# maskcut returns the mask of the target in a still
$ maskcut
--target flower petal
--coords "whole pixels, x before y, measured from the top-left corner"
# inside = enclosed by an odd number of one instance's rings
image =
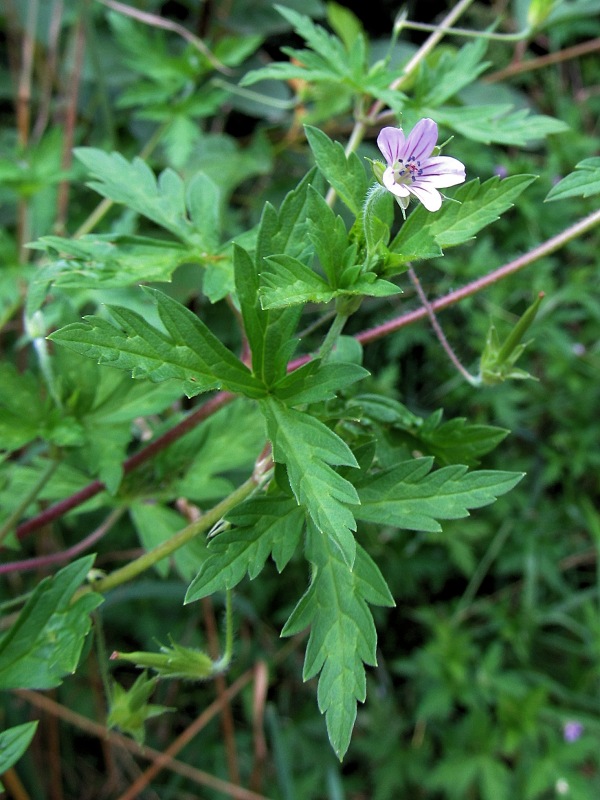
[[[434,212],[440,210],[442,203],[442,197],[435,187],[430,184],[421,184],[413,183],[409,188],[408,186],[410,192],[417,197],[427,210]]]
[[[404,149],[405,141],[405,137],[401,128],[388,127],[384,127],[380,132],[377,139],[377,144],[380,150],[386,159],[388,165],[391,166],[394,162],[398,160],[400,154]]]
[[[427,158],[432,152],[437,142],[438,132],[437,124],[431,118],[423,118],[414,127],[406,140],[404,151],[404,158],[414,158],[417,160]]]
[[[385,171],[382,178],[384,186],[390,192],[399,197],[408,197],[409,191],[406,185],[396,183],[393,169],[389,166]]]
[[[422,172],[417,181],[426,181],[435,187],[442,188],[452,186],[464,182],[466,177],[464,165],[457,159],[445,156],[439,156],[428,159],[422,168]]]

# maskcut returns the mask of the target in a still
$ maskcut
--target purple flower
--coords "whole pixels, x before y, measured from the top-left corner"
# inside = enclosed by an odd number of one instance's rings
[[[377,141],[378,146],[386,160],[387,166],[382,177],[383,185],[395,195],[403,210],[408,206],[411,193],[430,211],[437,211],[441,208],[442,198],[437,189],[455,185],[465,181],[465,166],[455,158],[443,156],[432,156],[437,141],[438,131],[436,123],[428,118],[423,118],[417,123],[407,138],[401,128],[385,127],[380,131]]]
[[[578,740],[581,736],[583,732],[583,726],[581,722],[577,721],[567,721],[563,727],[563,736],[565,741],[572,743]]]

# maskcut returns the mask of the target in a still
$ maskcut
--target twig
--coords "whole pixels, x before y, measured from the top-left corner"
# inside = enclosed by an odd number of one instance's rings
[[[235,396],[226,392],[221,392],[215,396],[177,425],[126,460],[123,464],[123,472],[127,474],[180,438],[202,421],[233,400]],[[20,539],[63,515],[103,491],[106,487],[101,481],[95,480],[77,492],[61,501],[49,507],[18,527],[16,533]]]
[[[77,116],[77,107],[85,47],[85,31],[83,23],[80,19],[76,24],[74,34],[75,42],[73,66],[69,81],[67,100],[64,117],[63,132],[63,148],[61,164],[61,168],[66,171],[70,168],[72,161],[72,154]],[[57,195],[57,208],[55,228],[59,234],[64,232],[68,213],[70,182],[68,178],[59,183]]]
[[[410,279],[429,318],[432,327],[438,339],[449,359],[456,369],[465,379],[470,385],[475,386],[479,383],[468,371],[463,365],[449,343],[430,303],[425,293],[413,267],[409,265],[408,274]]]
[[[50,114],[53,84],[56,77],[59,54],[59,42],[63,12],[63,0],[55,0],[50,17],[48,32],[48,46],[40,81],[40,95],[37,116],[32,133],[32,137],[35,141],[39,141],[47,127]]]
[[[29,690],[16,690],[15,694],[29,703],[98,738],[108,739],[112,744],[119,746],[138,756],[153,762],[154,771],[150,780],[164,768],[188,778],[198,784],[224,793],[237,800],[268,800],[268,798],[232,784],[175,759],[174,756],[220,712],[222,699],[218,698],[179,736],[165,752],[158,751],[148,746],[142,746],[123,735],[109,730],[103,725],[97,723],[63,706],[40,693]],[[229,701],[240,692],[253,678],[254,670],[249,669],[244,673],[228,688],[226,695]]]
[[[204,42],[181,25],[177,23],[154,14],[142,11],[119,2],[116,0],[98,0],[98,2],[115,11],[149,25],[176,33],[198,49],[207,59],[216,70],[230,76],[233,72],[218,60],[204,43]]]
[[[503,266],[455,291],[449,293],[443,297],[431,302],[431,308],[436,311],[449,307],[518,271],[538,260],[556,251],[573,239],[587,232],[600,223],[600,211],[596,211],[586,217],[527,253]],[[362,344],[367,344],[382,338],[427,316],[427,311],[423,306],[373,328],[358,334],[354,337]]]
[[[23,37],[21,62],[17,93],[16,111],[17,123],[17,132],[19,148],[24,151],[29,142],[31,111],[31,87],[34,55],[35,49],[37,17],[38,13],[38,0],[31,0],[28,6],[26,29]],[[19,259],[22,264],[27,263],[30,252],[26,246],[29,236],[29,223],[28,204],[26,198],[20,197],[17,206],[17,242],[19,250]]]
[[[501,81],[516,75],[540,69],[551,65],[578,58],[585,55],[597,52],[600,48],[600,37],[596,39],[573,46],[554,53],[538,57],[532,60],[515,62],[502,69],[484,76],[481,80],[485,83],[493,83]]]
[[[597,211],[515,260],[449,294],[430,303],[432,310],[437,311],[453,305],[516,272],[539,259],[556,251],[573,239],[587,232],[600,222],[600,211]],[[235,396],[222,391],[176,426],[124,462],[123,471],[127,473],[182,436],[199,423],[233,400]],[[42,512],[17,528],[17,536],[21,538],[74,508],[102,491],[106,487],[99,481],[94,481],[83,489]],[[354,336],[357,341],[365,345],[380,339],[427,316],[427,309],[421,307]],[[293,370],[306,363],[312,357],[307,355],[290,362],[289,369]]]
[[[2,774],[2,781],[12,800],[31,800],[30,796],[21,781],[14,767],[10,767],[6,772]]]
[[[29,571],[41,569],[51,565],[68,561],[76,556],[92,547],[95,543],[104,537],[124,512],[122,507],[111,512],[103,523],[90,534],[73,546],[62,551],[19,561],[10,562],[0,565],[0,574]]]

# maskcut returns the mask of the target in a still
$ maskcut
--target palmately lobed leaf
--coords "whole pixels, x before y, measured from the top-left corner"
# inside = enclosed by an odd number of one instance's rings
[[[362,503],[355,511],[356,517],[361,520],[413,530],[441,532],[440,519],[457,519],[469,516],[469,510],[490,504],[514,487],[523,477],[522,473],[498,471],[470,471],[464,466],[447,466],[432,472],[433,458],[420,458],[405,462],[370,476],[356,486]]]
[[[572,197],[581,197],[586,198],[600,193],[600,157],[592,157],[583,160],[576,165],[575,170],[563,178],[551,189],[546,198],[546,201],[560,200]]]
[[[16,621],[0,640],[0,689],[28,688],[33,689],[49,689],[60,685],[65,676],[73,673],[76,669],[84,642],[91,625],[90,612],[102,602],[102,596],[91,592],[72,602],[73,594],[85,578],[93,563],[94,556],[86,556],[61,569],[55,576],[42,580],[36,587]]]
[[[217,246],[220,229],[220,194],[218,186],[208,177],[200,173],[193,177],[186,186],[181,178],[174,170],[167,168],[157,178],[145,161],[136,157],[130,162],[119,153],[108,153],[95,148],[81,147],[74,150],[76,156],[87,168],[94,179],[87,184],[103,196],[115,202],[123,204],[169,231],[186,244],[209,251],[214,250]]]
[[[432,214],[422,206],[415,209],[401,228],[398,234],[390,245],[390,251],[401,255],[406,253],[421,258],[430,258],[440,254],[441,250],[436,253],[436,249],[458,245],[474,237],[482,228],[498,219],[500,215],[512,207],[517,197],[532,183],[536,176],[528,175],[516,175],[501,180],[497,175],[482,184],[476,179],[460,187],[453,195],[454,202],[446,202],[438,212]],[[424,248],[423,252],[419,255],[420,248]]]
[[[298,633],[309,625],[311,630],[305,658],[303,677],[306,681],[320,673],[318,688],[318,702],[321,712],[326,714],[327,728],[331,744],[341,760],[347,750],[356,716],[357,701],[364,702],[366,695],[366,680],[364,664],[376,666],[376,630],[368,603],[391,607],[395,603],[378,568],[367,553],[358,544],[353,568],[349,569],[340,552],[331,541],[312,528],[308,532],[306,553],[313,566],[311,585],[292,613],[282,632],[286,636]]]
[[[368,186],[365,168],[354,151],[347,156],[342,145],[338,142],[334,142],[322,131],[314,127],[306,125],[304,129],[318,168],[349,209],[357,216],[359,216]]]
[[[531,115],[527,109],[512,110],[511,104],[500,104],[464,107],[444,107],[432,109],[422,109],[423,114],[434,116],[437,121],[469,139],[488,144],[495,143],[518,146],[523,146],[552,134],[565,132],[570,128],[564,121],[544,115]]]
[[[351,566],[354,561],[356,544],[353,532],[357,527],[351,507],[360,501],[353,485],[334,470],[334,466],[358,467],[357,461],[347,444],[323,423],[310,415],[288,407],[278,399],[272,397],[261,402],[261,408],[266,419],[275,461],[286,465],[291,488],[298,503],[304,507],[318,530],[331,539],[340,550],[346,563]]]
[[[305,522],[305,512],[289,497],[276,498],[261,496],[247,501],[227,515],[227,520],[236,527],[216,536],[209,541],[207,558],[187,590],[185,602],[189,603],[207,596],[217,591],[234,588],[247,575],[252,581],[261,572],[270,554],[273,558],[280,573],[292,556],[299,543]]]
[[[148,378],[155,382],[173,379],[181,382],[183,391],[189,396],[212,389],[220,388],[258,398],[264,394],[264,386],[253,377],[247,367],[219,341],[197,316],[176,301],[157,290],[144,287],[145,291],[155,299],[161,319],[167,330],[167,335],[151,325],[139,314],[124,307],[108,307],[118,326],[100,317],[89,316],[82,322],[68,325],[52,334],[49,338],[81,354],[118,368],[130,370],[134,378]]]

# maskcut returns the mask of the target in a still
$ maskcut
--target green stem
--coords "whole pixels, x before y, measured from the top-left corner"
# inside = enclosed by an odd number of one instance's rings
[[[104,689],[106,701],[110,704],[113,698],[108,666],[108,654],[102,619],[101,615],[95,610],[92,615],[94,626],[96,650],[98,665],[102,683]]]
[[[82,588],[76,596],[92,591],[103,593],[134,578],[177,550],[199,535],[208,531],[228,512],[245,499],[259,486],[259,478],[252,476],[226,498],[203,515],[196,521],[187,526],[172,537],[125,566],[88,586]]]
[[[233,655],[233,619],[232,590],[226,589],[225,620],[225,644],[222,656],[214,663],[213,674],[219,672],[226,670],[230,663]]]
[[[453,365],[462,377],[472,386],[477,387],[481,385],[481,379],[471,375],[461,362],[449,342],[438,320],[434,310],[424,291],[413,267],[409,266],[408,273],[411,281],[423,306],[426,310],[432,327],[442,347]]]
[[[349,316],[349,314],[338,312],[335,317],[318,352],[318,358],[320,358],[324,361],[326,361],[337,341]]]
[[[36,497],[46,484],[60,463],[56,460],[52,460],[49,464],[36,483],[4,522],[0,528],[0,544],[4,541],[14,527],[25,510]]]
[[[532,33],[532,29],[528,26],[521,31],[514,33],[495,33],[491,31],[475,31],[463,28],[445,27],[443,33],[456,35],[465,38],[481,38],[489,40],[505,42],[518,42],[527,39]],[[404,20],[399,24],[399,28],[405,28],[413,30],[429,32],[436,32],[440,27],[424,23],[412,22],[409,20]]]

